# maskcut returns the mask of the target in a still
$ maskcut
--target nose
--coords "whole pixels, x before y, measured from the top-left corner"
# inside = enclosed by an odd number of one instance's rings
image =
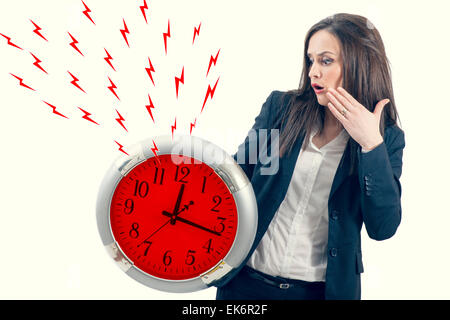
[[[309,73],[309,77],[312,79],[313,78],[319,78],[321,73],[320,71],[320,67],[314,62],[310,67]]]

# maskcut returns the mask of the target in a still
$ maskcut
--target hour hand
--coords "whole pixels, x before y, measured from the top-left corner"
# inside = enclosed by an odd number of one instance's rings
[[[180,203],[181,205],[182,196],[184,191],[185,185],[183,184],[181,184],[180,190],[177,197],[176,203],[174,208],[173,213],[173,214],[177,215],[175,214],[179,211]]]

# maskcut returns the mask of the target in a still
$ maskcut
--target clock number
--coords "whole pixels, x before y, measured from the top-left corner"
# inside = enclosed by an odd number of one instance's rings
[[[136,180],[135,188],[134,192],[134,196],[138,196],[138,195],[143,198],[147,196],[149,190],[149,186],[147,182],[145,181],[139,182],[139,180]]]
[[[166,251],[163,257],[163,261],[164,265],[169,266],[171,264],[172,260],[171,256],[168,255],[169,252],[171,252],[171,250],[167,250],[169,251]]]
[[[202,248],[206,249],[206,252],[209,253],[210,253],[211,249],[212,251],[211,245],[212,239],[209,239]]]
[[[211,210],[211,211],[215,212],[219,212],[219,210],[217,208],[220,204],[222,200],[220,196],[216,195],[213,197],[213,201],[215,204]]]
[[[142,243],[147,244],[147,247],[144,252],[144,256],[147,256],[148,251],[152,243],[153,242],[150,242],[146,240]]]
[[[139,234],[138,230],[139,226],[139,224],[135,222],[136,223],[132,223],[131,228],[131,230],[129,232],[129,236],[134,239],[138,238]]]
[[[206,179],[207,177],[204,176],[203,179],[202,187],[202,191],[200,192],[205,193]]]
[[[221,233],[225,230],[225,226],[223,222],[224,221],[227,219],[222,217],[218,217],[216,218],[223,221],[220,221],[218,225],[221,227],[217,228],[217,224],[214,228],[215,231]]]
[[[195,259],[194,255],[192,254],[196,252],[192,250],[188,250],[187,256],[185,262],[188,265],[192,265],[194,263]]]
[[[124,204],[125,208],[124,209],[124,213],[128,215],[132,213],[134,209],[134,201],[131,199],[127,199]]]
[[[156,184],[157,184],[158,177],[158,173],[159,169],[158,167],[155,167],[155,172],[154,179],[153,183]],[[163,184],[163,180],[165,169],[163,168],[161,168],[161,175],[159,183],[161,185]]]
[[[178,166],[177,165],[176,170],[175,181],[185,183],[189,182],[184,180],[190,173],[190,171],[188,167],[181,167],[181,173],[183,176],[179,180],[178,178],[180,167]]]

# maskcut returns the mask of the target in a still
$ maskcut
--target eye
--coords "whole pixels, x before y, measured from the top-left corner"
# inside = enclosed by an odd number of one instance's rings
[[[332,63],[333,61],[332,59],[326,58],[322,58],[321,62],[325,65],[328,65]],[[309,65],[313,64],[313,59],[309,57],[307,57],[307,61]]]

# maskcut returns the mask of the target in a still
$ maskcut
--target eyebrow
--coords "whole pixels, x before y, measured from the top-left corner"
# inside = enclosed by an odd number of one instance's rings
[[[337,55],[335,53],[328,51],[324,51],[320,53],[319,52],[318,56],[322,56],[326,53],[332,54],[333,55]],[[307,53],[308,58],[311,54],[312,53]]]

